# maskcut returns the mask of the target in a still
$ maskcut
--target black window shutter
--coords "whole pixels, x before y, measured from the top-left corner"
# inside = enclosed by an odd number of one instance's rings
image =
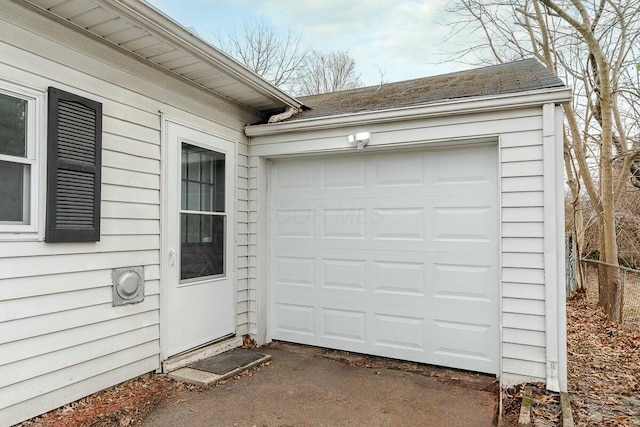
[[[45,236],[46,242],[88,242],[100,240],[101,152],[102,146],[102,104],[49,86],[48,92],[47,185],[47,222]]]

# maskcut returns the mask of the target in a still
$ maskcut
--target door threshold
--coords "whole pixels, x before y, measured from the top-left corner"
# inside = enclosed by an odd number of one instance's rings
[[[233,337],[226,340],[222,341],[184,353],[172,357],[162,362],[162,373],[167,373],[184,367],[196,362],[239,347],[243,345],[243,337]]]

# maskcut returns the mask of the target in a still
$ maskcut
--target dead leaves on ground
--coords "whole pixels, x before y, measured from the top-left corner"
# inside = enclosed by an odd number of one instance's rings
[[[94,394],[60,408],[24,422],[18,427],[127,427],[135,425],[140,421],[161,401],[168,395],[171,389],[175,384],[162,376],[150,374],[125,382],[106,390]]]
[[[532,409],[531,414],[533,426],[538,427],[548,427],[561,425],[560,417],[561,413],[559,394],[546,391],[544,383],[526,383],[504,390],[502,394],[503,410],[503,426],[517,426],[520,410],[521,402],[525,387],[531,391],[532,399]]]
[[[592,304],[588,303],[584,295],[577,294],[567,302],[567,325],[568,367],[569,387],[575,423],[580,426],[600,425],[605,426],[640,426],[640,330],[622,327],[607,320],[603,313]]]
[[[567,340],[569,389],[575,426],[640,426],[640,329],[623,327],[609,321],[599,309],[592,303],[587,302],[584,294],[575,294],[567,303]],[[535,426],[554,426],[561,425],[558,394],[547,392],[543,384],[526,384],[532,389],[534,402],[532,414]],[[504,425],[517,425],[523,385],[503,391],[503,403]]]

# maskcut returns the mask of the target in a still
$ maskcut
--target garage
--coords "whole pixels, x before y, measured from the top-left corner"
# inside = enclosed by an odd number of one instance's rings
[[[544,382],[551,391],[566,390],[566,338],[564,302],[563,131],[562,104],[571,99],[570,90],[537,60],[530,59],[443,75],[300,98],[304,108],[274,115],[267,122],[246,126],[245,133],[250,139],[246,187],[238,196],[246,199],[247,214],[240,213],[240,233],[246,231],[248,262],[247,315],[249,330],[259,344],[279,340],[457,368],[496,375],[502,388],[526,382]]]
[[[269,187],[271,211],[270,230],[270,334],[273,339],[427,363],[498,375],[500,342],[499,325],[500,302],[499,273],[498,149],[496,142],[470,145],[439,144],[438,148],[367,151],[336,155],[286,158],[272,161]]]

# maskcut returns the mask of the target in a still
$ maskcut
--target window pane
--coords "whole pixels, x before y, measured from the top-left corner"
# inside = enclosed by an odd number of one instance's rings
[[[181,229],[186,222],[187,233],[182,233],[181,250],[181,280],[224,274],[224,253],[225,217],[194,214],[181,214]]]
[[[188,172],[188,179],[191,181],[201,181],[200,172],[200,155],[194,150],[190,150],[187,158],[188,166],[187,164]]]
[[[213,186],[209,184],[203,183],[201,189],[201,195],[202,193],[201,201],[202,205],[201,206],[201,211],[213,212],[213,202],[214,196],[213,192],[214,188]]]
[[[179,209],[186,210],[187,208],[187,182],[188,181],[184,180],[181,183],[181,208]]]
[[[29,179],[29,166],[10,162],[0,161],[0,222],[13,222],[28,223],[29,212],[27,204],[29,197],[28,191]]]
[[[0,94],[0,154],[22,157],[26,157],[26,139],[27,101]]]
[[[189,181],[187,191],[187,210],[201,210],[200,203],[200,183],[196,182]]]
[[[216,196],[215,203],[213,211],[218,212],[225,212],[225,163],[223,154],[218,154],[223,157],[215,162],[215,190]]]
[[[208,212],[225,212],[225,155],[217,152],[183,143],[182,148],[182,184],[181,209]]]
[[[200,215],[186,215],[187,228],[186,243],[200,243],[201,238],[200,227]]]
[[[213,183],[214,176],[214,172],[215,164],[213,163],[211,154],[207,153],[206,155],[203,155],[202,172],[202,182]]]

